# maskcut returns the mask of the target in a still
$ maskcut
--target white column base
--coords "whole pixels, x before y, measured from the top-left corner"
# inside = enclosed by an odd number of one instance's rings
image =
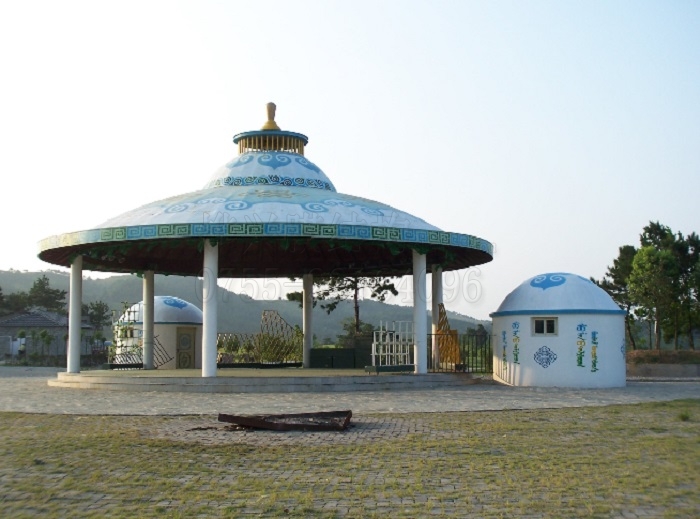
[[[414,352],[415,374],[427,374],[427,308],[426,285],[426,255],[418,253],[414,249],[413,254],[413,303],[414,339]]]
[[[82,274],[83,260],[82,256],[77,256],[74,260],[71,266],[69,296],[69,332],[67,360],[67,373],[80,373],[80,367],[81,326],[82,308]]]
[[[313,274],[303,274],[303,281],[303,360],[302,364],[304,368],[310,368],[310,362],[311,350],[313,346],[313,330],[312,321],[313,299]]]
[[[143,369],[150,370],[154,369],[154,271],[146,271],[143,275],[143,313],[142,317],[143,327]]]
[[[431,278],[432,286],[431,315],[432,329],[431,328],[432,338],[432,361],[434,369],[438,368],[440,362],[439,341],[437,336],[439,329],[439,306],[443,301],[442,267],[433,266]]]
[[[211,245],[210,240],[205,239],[204,246],[203,277],[203,323],[202,346],[202,377],[217,377],[217,369],[218,307],[217,291],[218,271],[218,245]]]

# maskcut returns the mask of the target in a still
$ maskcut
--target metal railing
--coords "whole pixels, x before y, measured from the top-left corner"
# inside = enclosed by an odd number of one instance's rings
[[[302,363],[302,337],[298,335],[289,337],[262,333],[257,334],[235,333],[219,333],[217,343],[218,354],[216,363],[221,367],[261,367],[265,365],[285,365]]]
[[[434,372],[448,372],[493,373],[492,339],[490,335],[462,334],[452,333],[448,334],[428,334],[428,370]],[[439,351],[434,353],[432,345],[435,338]]]

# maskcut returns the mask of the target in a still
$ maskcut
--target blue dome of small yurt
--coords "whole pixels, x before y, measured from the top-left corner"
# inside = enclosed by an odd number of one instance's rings
[[[201,310],[193,304],[174,296],[154,296],[154,324],[180,324],[201,325],[203,321],[203,315]],[[122,316],[120,320],[133,322],[135,324],[143,324],[143,301],[142,301],[131,306]]]
[[[569,273],[547,273],[535,276],[523,282],[507,296],[497,310],[490,315],[491,317],[527,314],[531,315],[546,314],[578,313],[589,314],[594,313],[625,314],[606,292],[590,280],[578,275]]]

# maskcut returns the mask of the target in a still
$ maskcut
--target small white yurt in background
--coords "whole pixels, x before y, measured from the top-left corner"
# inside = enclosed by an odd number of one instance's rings
[[[194,305],[182,299],[171,296],[154,296],[154,335],[155,339],[154,356],[154,365],[159,369],[188,369],[201,368],[202,323],[203,319],[202,311]],[[116,356],[115,364],[142,363],[143,307],[143,301],[131,306],[124,312],[115,325]]]
[[[494,313],[490,314],[493,320],[493,355],[494,379],[505,384],[518,386],[592,388],[623,387],[626,383],[624,313],[605,291],[586,278],[570,273],[547,273],[528,279],[509,294]]]

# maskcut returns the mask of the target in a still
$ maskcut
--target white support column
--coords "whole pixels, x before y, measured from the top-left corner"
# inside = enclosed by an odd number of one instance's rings
[[[414,352],[415,374],[423,374],[427,373],[427,308],[426,285],[426,255],[421,254],[414,250],[413,253],[413,303],[414,339]]]
[[[432,331],[432,357],[433,367],[438,368],[440,360],[439,355],[439,342],[437,337],[439,321],[439,304],[443,303],[443,297],[442,268],[438,266],[433,266],[431,279],[432,283],[432,304],[431,309]]]
[[[218,331],[217,327],[218,311],[217,286],[218,276],[218,245],[212,245],[209,239],[205,239],[204,246],[203,277],[203,326],[202,349],[202,377],[217,377],[217,341]]]
[[[303,368],[310,368],[310,362],[311,350],[313,346],[313,330],[312,321],[313,299],[313,274],[304,274],[303,277]]]
[[[69,296],[69,333],[67,361],[67,373],[80,373],[80,368],[81,321],[82,307],[82,274],[83,260],[82,256],[77,256],[71,265]]]
[[[143,313],[142,317],[143,327],[143,369],[150,370],[154,369],[154,271],[145,271],[143,275]]]

